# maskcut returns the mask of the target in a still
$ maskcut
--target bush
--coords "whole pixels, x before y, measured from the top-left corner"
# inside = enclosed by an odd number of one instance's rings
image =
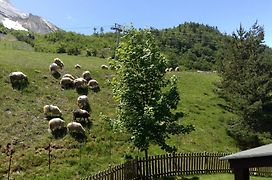
[[[67,48],[67,54],[70,55],[79,55],[81,53],[79,48],[76,46],[71,46]]]

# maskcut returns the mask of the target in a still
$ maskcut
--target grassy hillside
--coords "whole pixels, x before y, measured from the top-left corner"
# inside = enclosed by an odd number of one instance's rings
[[[144,155],[131,146],[127,135],[123,132],[111,132],[106,121],[101,114],[113,117],[115,116],[115,103],[112,99],[111,91],[108,81],[115,72],[108,70],[101,70],[99,65],[108,63],[104,59],[56,54],[38,53],[26,48],[19,50],[20,45],[6,46],[0,41],[0,122],[1,126],[0,133],[0,179],[6,177],[8,166],[8,158],[4,152],[5,147],[8,142],[12,142],[15,146],[15,151],[12,163],[12,177],[18,179],[77,179],[106,168],[111,164],[122,163],[125,159],[125,155]],[[231,114],[223,109],[224,101],[218,98],[214,91],[214,83],[220,79],[215,73],[177,72],[168,74],[174,74],[178,77],[181,96],[181,101],[178,109],[185,113],[185,117],[179,121],[183,123],[193,123],[197,130],[189,135],[172,137],[170,142],[176,145],[180,151],[186,152],[190,151],[229,152],[237,151],[235,143],[226,133],[226,120]],[[75,90],[61,90],[58,80],[53,78],[48,71],[48,67],[55,57],[61,58],[66,65],[62,73],[70,73],[76,76],[80,76],[84,70],[89,70],[93,76],[100,84],[102,90],[98,93],[89,92],[88,96],[92,110],[91,117],[93,125],[86,133],[88,138],[86,143],[80,143],[68,134],[60,139],[54,139],[48,131],[48,121],[44,119],[42,107],[47,104],[53,104],[59,106],[62,111],[66,124],[72,120],[72,110],[77,108],[76,101],[78,95]],[[11,71],[21,71],[28,75],[30,84],[27,88],[21,91],[13,90],[10,85],[8,76]],[[48,155],[46,149],[49,143],[53,144],[51,171],[48,171]],[[165,153],[156,146],[150,148],[150,155],[154,154]],[[79,70],[73,67],[77,63],[83,67]]]

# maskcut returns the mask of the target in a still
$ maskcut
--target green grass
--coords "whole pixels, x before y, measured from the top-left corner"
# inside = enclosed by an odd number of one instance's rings
[[[179,177],[172,179],[175,180],[173,179],[182,180],[230,180],[234,179],[234,175],[232,174],[211,174],[207,175],[197,175],[191,176]],[[271,180],[272,178],[272,177],[261,177],[251,176],[250,179],[253,180]]]
[[[8,142],[14,142],[15,146],[15,151],[12,163],[12,178],[19,179],[78,179],[107,168],[109,164],[116,164],[124,162],[124,156],[127,154],[143,156],[143,154],[133,147],[130,143],[128,136],[122,132],[113,133],[109,131],[107,124],[101,116],[101,113],[107,116],[114,117],[116,103],[113,101],[110,87],[108,83],[110,76],[115,72],[108,70],[100,70],[100,64],[107,64],[107,60],[98,58],[69,56],[61,54],[56,54],[40,53],[34,52],[30,49],[19,50],[12,47],[4,47],[1,40],[0,45],[0,120],[1,127],[0,132],[0,179],[6,177],[8,165],[8,158],[4,152],[5,146]],[[196,131],[188,135],[173,136],[168,142],[179,148],[178,152],[233,152],[238,151],[234,140],[226,135],[226,119],[232,115],[223,108],[225,102],[214,93],[214,83],[219,81],[219,77],[214,73],[206,74],[202,74],[194,72],[179,72],[175,73],[168,73],[168,76],[174,74],[176,75],[179,81],[178,85],[181,95],[181,101],[177,110],[185,113],[184,118],[180,120],[180,123],[191,123],[195,126]],[[88,96],[92,110],[91,116],[93,124],[92,128],[87,131],[87,143],[80,143],[68,134],[61,139],[53,139],[47,130],[48,126],[48,122],[44,118],[42,109],[45,104],[56,104],[64,113],[63,117],[66,123],[72,121],[72,110],[77,108],[76,101],[78,94],[73,90],[61,90],[58,80],[54,79],[50,74],[48,68],[55,57],[61,58],[65,62],[65,67],[62,73],[69,73],[79,77],[84,70],[89,70],[95,79],[97,79],[101,87],[101,92],[97,93],[90,92]],[[13,90],[9,82],[8,76],[11,71],[21,71],[28,75],[30,83],[27,88],[21,91]],[[48,170],[48,153],[45,149],[49,142],[56,146],[52,151],[52,158],[51,171]],[[152,155],[166,153],[155,146],[151,146],[149,154]],[[79,70],[74,68],[74,64],[80,64],[83,68]]]

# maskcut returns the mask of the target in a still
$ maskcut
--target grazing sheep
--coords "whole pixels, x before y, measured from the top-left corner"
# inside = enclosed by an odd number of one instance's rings
[[[169,68],[167,68],[166,67],[165,72],[169,72]]]
[[[86,95],[82,95],[78,97],[77,100],[77,104],[80,109],[83,109],[88,111],[88,113],[90,109],[89,100],[88,102],[88,97]]]
[[[21,89],[20,88],[28,84],[28,78],[24,73],[20,72],[11,72],[9,75],[10,81],[12,85],[13,90],[15,88]]]
[[[69,74],[65,74],[64,73],[63,78],[65,77],[66,78],[70,78],[71,80],[75,80],[75,77],[73,75]]]
[[[62,116],[62,112],[57,106],[51,105],[45,105],[43,108],[44,114],[47,119],[51,119],[56,117],[60,117]]]
[[[92,79],[91,74],[89,71],[85,71],[82,73],[82,77],[88,82]]]
[[[86,95],[82,95],[77,98],[77,103],[80,108],[81,105],[81,107],[87,104],[88,104],[88,97]]]
[[[77,118],[85,120],[89,120],[88,119],[90,116],[89,112],[83,109],[77,109],[73,111],[73,117],[75,121]]]
[[[95,92],[101,91],[100,90],[100,88],[98,82],[95,80],[93,79],[89,81],[88,84],[88,85],[91,89],[92,90]]]
[[[54,132],[55,130],[64,128],[64,125],[65,121],[59,118],[54,118],[52,119],[48,122],[49,126],[49,130],[51,130],[51,132]]]
[[[60,81],[61,88],[64,89],[70,89],[74,88],[74,82],[71,78],[67,77],[63,77]]]
[[[59,71],[60,67],[55,63],[52,63],[51,65],[50,63],[49,70],[51,73],[51,75],[57,79],[60,78],[61,75]]]
[[[74,84],[76,88],[86,88],[87,86],[87,81],[83,78],[77,78],[74,80]]]
[[[59,66],[55,63],[51,63],[53,64],[50,64],[49,69],[50,72],[54,72],[59,70]]]
[[[64,64],[59,58],[55,58],[54,60],[54,64],[55,63],[60,67],[58,68],[62,69],[64,68]]]
[[[75,65],[75,69],[81,69],[81,65],[77,64]]]
[[[101,64],[101,69],[109,70],[108,69],[110,68],[108,66],[103,64],[102,66]]]
[[[179,71],[180,70],[178,66],[177,68],[176,66],[175,71]]]
[[[85,130],[81,124],[77,122],[71,122],[67,124],[67,126],[68,132],[73,133],[83,133],[84,135],[85,131]]]
[[[18,81],[28,81],[28,80],[27,76],[23,73],[21,72],[11,72],[9,75],[9,76],[11,83]]]
[[[169,68],[169,70],[168,68],[169,72],[173,71],[173,68]]]

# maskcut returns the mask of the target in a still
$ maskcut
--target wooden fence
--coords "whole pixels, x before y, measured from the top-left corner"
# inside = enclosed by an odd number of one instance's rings
[[[91,176],[84,178],[84,180],[134,180],[149,179],[163,177],[182,175],[198,174],[221,173],[232,173],[228,161],[219,160],[220,157],[230,155],[226,153],[209,153],[205,152],[203,153],[178,153],[161,155],[155,156],[151,156],[147,159],[143,158],[137,158],[129,161],[124,164],[118,165],[114,167],[108,169]],[[251,175],[267,175],[271,174],[272,170],[271,169],[257,168],[251,168]]]

